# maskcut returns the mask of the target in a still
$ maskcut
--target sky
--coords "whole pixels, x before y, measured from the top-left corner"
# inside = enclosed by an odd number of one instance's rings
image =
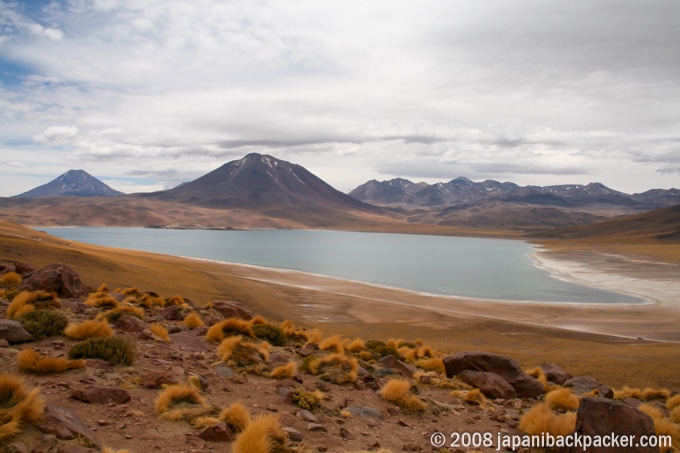
[[[386,180],[399,177],[432,183],[464,176],[476,181],[492,179],[525,185],[584,184],[595,181],[629,194],[656,188],[680,187],[680,2],[676,0],[418,0],[322,0],[143,0],[0,0],[0,196],[12,196],[50,181],[69,169],[83,169],[125,193],[163,190],[197,177],[254,151],[302,165],[344,193],[371,179]]]

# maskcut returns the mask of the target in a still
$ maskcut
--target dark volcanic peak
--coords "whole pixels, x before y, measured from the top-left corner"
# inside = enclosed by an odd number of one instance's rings
[[[362,201],[380,205],[396,205],[418,207],[446,207],[464,203],[476,203],[482,201],[492,201],[550,206],[577,207],[600,205],[605,206],[616,206],[639,210],[650,210],[680,203],[680,193],[677,189],[648,191],[641,194],[629,195],[609,188],[600,183],[594,182],[584,185],[576,184],[545,186],[527,186],[523,187],[511,182],[500,182],[492,180],[476,182],[464,177],[459,177],[447,182],[441,182],[430,185],[425,183],[415,184],[407,180],[399,179],[379,182],[372,180],[354,189],[350,195]],[[406,180],[408,185],[395,183]]]
[[[195,180],[169,190],[152,194],[159,198],[197,204],[210,207],[245,208],[295,208],[325,210],[332,209],[355,210],[377,212],[381,209],[368,205],[335,189],[301,166],[266,155],[252,153],[239,160],[232,161]]]
[[[86,197],[110,197],[124,195],[123,193],[112,188],[83,170],[70,170],[48,183],[23,193],[16,196],[18,198],[32,198],[55,197],[67,196]]]

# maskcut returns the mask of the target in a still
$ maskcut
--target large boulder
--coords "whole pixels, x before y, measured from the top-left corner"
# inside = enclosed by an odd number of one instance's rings
[[[253,311],[249,309],[242,304],[234,301],[217,300],[212,302],[212,308],[218,312],[226,319],[234,317],[239,318],[244,320],[248,320],[252,319],[256,315]]]
[[[547,380],[558,385],[564,385],[562,384],[573,377],[570,373],[567,372],[558,365],[550,363],[544,363],[540,365],[540,369],[542,370],[545,375]]]
[[[571,388],[572,393],[580,396],[586,394],[592,393],[593,391],[597,390],[597,396],[607,398],[613,398],[614,394],[613,390],[609,387],[590,377],[584,376],[579,376],[566,380],[562,386]],[[588,396],[594,396],[593,394]]]
[[[543,386],[539,381],[525,373],[517,362],[513,359],[509,357],[491,353],[478,351],[464,351],[459,353],[447,356],[443,359],[447,377],[451,378],[459,374],[464,371],[469,370],[494,373],[498,375],[510,384],[516,391],[517,397],[524,398],[534,398],[542,395],[545,391]]]
[[[418,369],[412,365],[403,362],[390,355],[388,355],[381,358],[379,362],[382,366],[393,370],[398,372],[404,377],[411,380]]]
[[[513,399],[517,397],[517,393],[513,387],[499,375],[493,373],[470,370],[465,370],[458,374],[459,379],[472,387],[477,388],[487,397],[492,398]]]
[[[14,344],[33,341],[34,337],[24,328],[23,324],[17,321],[5,319],[0,319],[0,339],[4,339],[10,344]]]
[[[85,285],[81,280],[77,272],[68,266],[63,264],[51,264],[35,271],[25,276],[18,290],[25,290],[34,291],[41,290],[55,293],[62,298],[80,298],[85,296],[90,292],[90,288]]]
[[[587,451],[589,453],[614,453],[618,452],[635,453],[659,453],[659,447],[643,447],[638,445],[642,436],[649,438],[656,435],[653,420],[647,414],[624,403],[605,398],[582,397],[578,411],[575,430],[575,434],[584,439],[588,438],[594,441],[598,439],[604,440],[608,439],[613,440],[613,435],[619,441],[618,445],[601,446],[591,445],[586,448],[584,446],[566,447],[559,449],[559,453],[571,453]],[[631,438],[632,442],[628,443]]]

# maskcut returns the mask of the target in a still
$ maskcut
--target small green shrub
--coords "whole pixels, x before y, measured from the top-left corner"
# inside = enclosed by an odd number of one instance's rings
[[[134,361],[135,357],[135,347],[132,341],[124,337],[119,337],[114,336],[110,337],[100,337],[92,338],[76,344],[69,350],[69,359],[89,358],[105,360],[113,365],[122,364],[130,366]]]
[[[316,374],[317,370],[315,365],[319,358],[319,357],[312,355],[303,358],[302,362],[299,368],[300,370],[305,372],[309,374]]]
[[[254,324],[251,328],[252,332],[258,339],[265,340],[269,343],[275,346],[287,346],[287,338],[282,329],[277,326],[270,324]]]
[[[398,351],[394,347],[388,346],[385,342],[378,340],[368,340],[365,345],[366,349],[370,351],[373,355],[377,359],[390,355],[398,359],[402,359],[402,358]]]
[[[25,329],[37,340],[41,340],[47,337],[62,334],[64,329],[69,323],[69,319],[67,315],[60,310],[44,309],[35,309],[24,314],[18,317],[18,321],[22,323]]]
[[[293,403],[303,409],[311,410],[316,407],[320,407],[320,402],[323,398],[323,394],[318,390],[311,392],[305,390],[301,388],[297,388],[290,393],[290,396]]]

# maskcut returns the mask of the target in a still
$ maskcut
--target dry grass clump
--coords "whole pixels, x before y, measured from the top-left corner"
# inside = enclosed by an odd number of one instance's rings
[[[215,324],[209,328],[206,334],[206,340],[210,342],[214,342],[222,340],[226,337],[233,336],[244,336],[254,338],[254,335],[251,328],[251,324],[247,321],[237,318],[232,317]]]
[[[614,392],[614,399],[621,400],[628,398],[633,398],[645,401],[649,401],[659,399],[666,400],[670,397],[671,393],[668,389],[660,389],[646,388],[643,390],[639,388],[632,388],[625,385],[623,388]]]
[[[350,352],[353,353],[358,353],[364,350],[366,346],[364,340],[358,337],[357,337],[349,343],[348,341],[345,345],[345,349]]]
[[[236,402],[231,405],[222,411],[219,417],[219,419],[225,423],[236,433],[240,433],[250,424],[251,420],[250,414],[245,406],[241,402]]]
[[[269,358],[269,353],[270,345],[266,342],[256,344],[250,341],[245,341],[243,337],[239,335],[226,338],[221,342],[217,350],[218,356],[225,362],[233,366],[244,367],[249,368],[245,371],[251,371],[260,373],[264,370],[264,366]]]
[[[170,342],[170,338],[169,333],[165,326],[159,323],[153,323],[149,325],[149,328],[153,334],[154,334],[166,342]]]
[[[567,388],[559,388],[561,389],[556,389],[546,394],[545,402],[551,410],[562,410],[567,411],[576,410],[580,404],[580,398],[576,395],[572,393],[571,389]]]
[[[335,353],[340,354],[344,354],[344,342],[340,338],[338,335],[331,337],[325,339],[318,344],[320,350],[329,350]]]
[[[392,402],[396,404],[403,409],[410,412],[422,412],[425,408],[425,404],[417,397],[411,393],[411,386],[409,382],[401,379],[390,379],[383,387],[380,392],[381,397],[387,401]]]
[[[133,306],[128,304],[124,305],[120,304],[114,308],[103,313],[98,316],[99,319],[103,318],[107,320],[110,324],[116,324],[120,318],[124,315],[128,315],[136,317],[142,320],[144,319],[144,310],[138,307]]]
[[[69,359],[88,358],[106,360],[112,365],[123,364],[129,366],[134,362],[135,356],[135,347],[132,341],[124,337],[119,337],[114,336],[110,337],[100,337],[92,338],[76,344],[69,350]]]
[[[89,294],[88,298],[84,302],[85,304],[93,307],[102,308],[116,308],[119,304],[118,300],[109,293],[108,288],[104,283],[94,292]]]
[[[70,369],[85,368],[85,363],[83,359],[71,360],[61,357],[57,358],[42,356],[36,351],[32,349],[25,349],[17,354],[17,364],[20,371],[26,372],[30,372],[38,374],[44,374],[62,372]]]
[[[71,323],[67,325],[63,332],[65,336],[71,339],[80,341],[96,337],[109,337],[113,335],[113,331],[108,322],[102,319],[103,320],[87,320],[81,323]]]
[[[536,379],[542,384],[545,391],[549,391],[551,389],[551,385],[548,381],[546,376],[543,370],[539,366],[525,372]]]
[[[440,358],[425,358],[414,361],[414,365],[417,367],[427,371],[434,371],[440,373],[445,374],[445,368],[443,360]]]
[[[348,357],[344,355],[335,353],[310,363],[310,367],[314,374],[318,374],[320,379],[325,380],[338,385],[355,382],[357,378],[358,368],[358,360],[353,357]]]
[[[251,325],[251,330],[254,336],[259,339],[264,340],[274,346],[286,346],[288,342],[287,336],[282,329],[275,325],[264,322],[259,322],[255,317],[250,321]]]
[[[680,424],[680,406],[676,406],[671,410],[669,418],[675,423]]]
[[[318,344],[322,342],[324,338],[322,333],[319,329],[315,329],[306,332],[306,337],[308,345],[309,344]]]
[[[21,275],[13,271],[11,271],[4,274],[0,278],[0,283],[3,287],[11,290],[17,288],[21,284],[22,280]]]
[[[317,389],[312,392],[307,391],[301,388],[297,388],[290,393],[291,402],[303,409],[311,410],[319,406],[324,397],[324,393]]]
[[[114,450],[111,448],[104,446],[101,451],[101,453],[132,453],[131,451],[126,449],[118,450]]]
[[[296,343],[303,343],[308,341],[309,334],[304,328],[294,325],[292,321],[288,320],[285,320],[278,326],[287,338],[287,340]]]
[[[658,436],[671,436],[673,448],[670,448],[665,451],[677,451],[672,449],[680,449],[680,425],[673,422],[670,418],[666,417],[662,409],[650,403],[645,403],[638,406],[638,409],[651,417],[654,423],[655,431]]]
[[[61,305],[55,293],[42,291],[20,291],[12,300],[6,311],[6,315],[8,319],[16,319],[25,314],[35,309],[61,308]]]
[[[450,396],[457,398],[461,400],[465,403],[482,407],[490,407],[492,406],[485,397],[482,393],[480,389],[475,388],[468,390],[455,390],[450,393]]]
[[[277,415],[273,414],[263,414],[258,417],[249,424],[244,431],[240,433],[233,443],[232,448],[233,453],[280,453],[289,451],[285,446],[287,435],[282,429]]]
[[[201,417],[217,414],[217,409],[207,404],[204,398],[200,395],[199,390],[190,385],[172,385],[165,388],[160,394],[156,400],[155,405],[155,411],[160,418],[173,421],[184,421],[191,422]]]
[[[36,309],[20,315],[17,320],[22,323],[25,329],[37,340],[41,340],[48,337],[62,334],[63,331],[69,322],[68,316],[60,310],[46,309]]]
[[[164,306],[174,305],[181,306],[185,305],[186,303],[185,299],[181,296],[180,295],[176,295],[169,298],[164,301]]]
[[[379,359],[385,356],[390,355],[398,359],[402,359],[402,358],[397,349],[380,340],[368,340],[365,344],[366,349],[371,352],[373,359]]]
[[[35,388],[30,391],[24,384],[24,378],[13,374],[4,373],[0,375],[0,442],[5,440],[19,433],[25,424],[41,420],[43,416],[45,405],[44,399],[39,392],[39,388]]]
[[[192,330],[197,327],[204,326],[204,323],[200,316],[196,313],[194,312],[190,312],[185,318],[183,322],[190,330]]]
[[[680,394],[677,394],[672,397],[669,398],[666,403],[666,407],[668,410],[672,410],[676,408],[676,407],[680,407]]]
[[[272,378],[281,379],[292,378],[296,375],[297,371],[297,364],[293,361],[288,363],[277,367],[271,372],[270,377]]]
[[[569,412],[562,414],[558,414],[552,411],[546,403],[539,403],[529,410],[521,419],[519,425],[519,429],[525,433],[531,435],[539,435],[543,433],[549,433],[555,436],[560,435],[564,436],[570,434],[575,431],[576,417],[576,412]]]

